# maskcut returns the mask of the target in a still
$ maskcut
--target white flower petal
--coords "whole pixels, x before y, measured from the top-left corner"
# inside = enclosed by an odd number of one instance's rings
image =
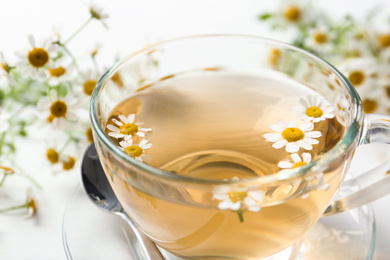
[[[233,203],[230,207],[230,209],[235,211],[240,209],[241,207],[241,203],[240,202],[237,202]]]
[[[258,202],[262,201],[264,197],[262,192],[260,191],[248,191],[248,196],[249,196],[254,199],[254,200]]]
[[[121,126],[124,124],[116,119],[112,119],[112,120],[116,125]]]
[[[129,114],[127,118],[127,122],[129,123],[133,123],[135,119],[135,114]]]
[[[119,128],[113,125],[109,124],[108,123],[107,128],[112,131],[120,133],[119,132]]]
[[[225,199],[225,200],[221,202],[218,204],[218,208],[223,210],[225,209],[229,209],[233,204],[233,202],[229,199]]]
[[[130,123],[124,115],[119,115],[118,117],[122,122],[126,124],[129,123]]]
[[[305,136],[312,138],[318,138],[322,136],[321,132],[319,131],[310,131],[312,132],[307,132],[306,131]]]
[[[277,134],[268,133],[264,134],[264,138],[268,141],[272,142],[276,142],[282,139],[282,138],[281,134]]]
[[[279,133],[281,133],[285,128],[278,124],[271,124],[269,127],[270,129]]]
[[[318,140],[307,137],[305,137],[301,140],[299,140],[305,142],[303,143],[314,144],[318,144],[319,142]]]
[[[37,108],[39,110],[45,110],[49,109],[52,103],[51,101],[46,98],[42,98],[38,101]]]
[[[285,150],[290,153],[295,153],[299,151],[300,147],[301,146],[296,143],[298,142],[290,142],[286,144],[286,146]]]
[[[284,169],[291,169],[293,166],[293,164],[289,162],[285,161],[281,161],[278,163],[278,167]]]
[[[28,41],[31,46],[31,47],[35,48],[36,46],[35,38],[30,34],[28,36]]]
[[[312,150],[313,148],[311,144],[304,141],[304,140],[300,140],[297,142],[303,149],[308,150]]]
[[[279,149],[286,145],[287,141],[284,139],[280,139],[282,140],[278,141],[271,146],[275,148],[275,149]]]
[[[304,162],[306,163],[310,163],[312,158],[311,154],[309,153],[303,153],[302,156]]]
[[[310,122],[304,122],[300,127],[300,129],[304,132],[312,130],[314,128],[314,124]]]
[[[117,139],[125,137],[123,136],[125,135],[116,132],[109,132],[108,135]]]
[[[291,155],[291,157],[295,164],[296,163],[303,161],[302,160],[300,156],[297,154],[295,153]]]

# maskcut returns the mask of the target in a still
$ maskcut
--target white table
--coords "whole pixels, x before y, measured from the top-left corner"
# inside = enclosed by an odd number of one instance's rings
[[[116,55],[123,56],[141,47],[147,43],[183,35],[214,33],[239,33],[269,36],[273,35],[256,21],[256,15],[276,5],[265,1],[247,0],[241,1],[225,0],[171,1],[152,0],[136,1],[117,0],[108,2],[100,0],[92,2],[104,7],[104,12],[111,16],[107,22],[109,30],[105,29],[99,22],[95,22],[82,33],[69,47],[82,54],[95,47],[95,42],[100,42],[102,45],[98,60],[103,69],[112,64]],[[22,141],[25,149],[16,157],[22,169],[33,169],[34,178],[43,186],[43,190],[37,193],[38,212],[35,218],[27,220],[17,214],[0,215],[0,259],[8,260],[15,259],[66,259],[62,244],[61,225],[65,207],[79,181],[79,164],[73,172],[56,175],[51,174],[52,169],[45,164],[43,138],[37,131],[29,142]],[[13,52],[27,46],[27,35],[30,33],[39,38],[51,35],[53,26],[59,26],[64,35],[68,35],[78,28],[88,17],[87,3],[76,0],[61,1],[57,0],[46,1],[42,0],[22,0],[8,1],[2,0],[0,11],[0,50],[8,56],[12,56]],[[390,195],[373,204],[377,222],[378,239],[375,260],[387,259],[390,254],[390,223]],[[381,3],[390,11],[390,2],[383,0],[360,1],[352,0],[337,1],[329,0],[320,4],[338,16],[350,11],[358,15],[362,14],[369,8]],[[0,198],[17,201],[22,201],[25,197],[25,187],[29,185],[27,180],[20,178],[9,178],[6,185],[0,189]]]

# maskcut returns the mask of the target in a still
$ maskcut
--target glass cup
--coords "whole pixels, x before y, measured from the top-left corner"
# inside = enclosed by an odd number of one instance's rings
[[[332,214],[360,206],[387,194],[390,177],[386,173],[388,165],[377,169],[369,176],[363,175],[343,183],[343,191],[338,193],[338,199],[334,200],[335,195],[344,179],[355,150],[358,146],[372,142],[389,142],[390,117],[383,115],[364,115],[359,95],[349,81],[330,64],[315,55],[287,44],[258,37],[238,35],[206,35],[180,38],[151,45],[123,59],[107,71],[98,82],[91,99],[91,118],[95,145],[108,180],[124,209],[143,232],[163,250],[185,259],[263,259],[277,255],[299,240],[312,225],[324,214]],[[332,129],[341,138],[329,141],[329,147],[324,147],[318,156],[296,168],[280,170],[272,174],[258,175],[240,179],[210,179],[182,175],[181,172],[187,172],[210,166],[221,161],[225,163],[221,170],[228,170],[233,164],[250,171],[255,168],[245,154],[233,151],[224,157],[199,155],[208,158],[206,162],[183,158],[180,167],[173,166],[175,161],[162,168],[143,163],[141,157],[130,156],[107,134],[105,126],[112,123],[110,112],[121,102],[132,95],[153,89],[153,84],[187,73],[199,72],[212,73],[229,71],[253,74],[272,75],[307,86],[324,96],[336,113],[337,120],[343,128]],[[154,154],[153,160],[167,157],[167,153]],[[168,105],[174,106],[178,100],[172,96]],[[136,112],[143,111],[140,103]],[[144,149],[149,148],[147,143],[143,143]],[[272,130],[264,129],[266,133]]]

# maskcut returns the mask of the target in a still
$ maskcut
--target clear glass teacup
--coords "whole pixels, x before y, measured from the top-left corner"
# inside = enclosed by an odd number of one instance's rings
[[[376,176],[384,176],[380,181],[370,180],[370,185],[348,194],[344,198],[332,201],[345,177],[355,149],[360,145],[374,141],[389,142],[390,118],[384,115],[363,115],[361,101],[354,87],[331,65],[317,56],[284,43],[257,37],[238,35],[206,35],[180,38],[151,45],[123,59],[107,71],[98,82],[91,99],[91,115],[95,146],[108,179],[125,211],[145,234],[165,251],[185,259],[262,259],[278,254],[300,239],[311,226],[324,214],[339,212],[365,204],[388,193],[384,187],[390,182],[384,171]],[[367,180],[367,175],[353,181]]]

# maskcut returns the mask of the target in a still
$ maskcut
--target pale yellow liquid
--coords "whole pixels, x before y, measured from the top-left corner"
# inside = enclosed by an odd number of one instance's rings
[[[292,108],[298,104],[299,98],[316,94],[312,89],[296,83],[288,78],[275,77],[271,75],[256,76],[222,71],[209,71],[178,75],[161,81],[141,91],[137,92],[120,104],[111,112],[110,117],[135,113],[138,121],[144,123],[143,127],[153,128],[151,132],[146,133],[146,137],[153,146],[145,151],[152,159],[149,164],[174,174],[206,179],[231,179],[236,176],[241,179],[272,174],[280,170],[277,165],[279,161],[292,158],[283,148],[276,150],[264,137],[264,133],[270,133],[269,124],[275,124],[279,120],[289,121],[297,117]],[[207,189],[203,186],[189,186],[181,183],[161,182],[160,178],[141,174],[127,169],[120,163],[111,158],[103,158],[103,163],[117,195],[126,211],[137,223],[158,245],[172,253],[194,259],[258,259],[272,255],[288,247],[301,237],[319,217],[328,205],[339,185],[346,162],[341,159],[324,171],[324,179],[331,187],[327,190],[312,190],[307,198],[300,197],[309,184],[304,185],[297,182],[282,182],[263,187],[265,195],[259,212],[244,211],[242,223],[236,212],[229,210],[219,210],[217,206],[219,202],[213,198],[212,189]],[[344,133],[344,128],[336,118],[317,123],[314,130],[321,131],[320,143],[310,151],[314,159],[337,144]],[[113,171],[124,177],[117,178]],[[134,138],[134,142],[139,142],[139,138]],[[113,124],[109,118],[108,123]]]

